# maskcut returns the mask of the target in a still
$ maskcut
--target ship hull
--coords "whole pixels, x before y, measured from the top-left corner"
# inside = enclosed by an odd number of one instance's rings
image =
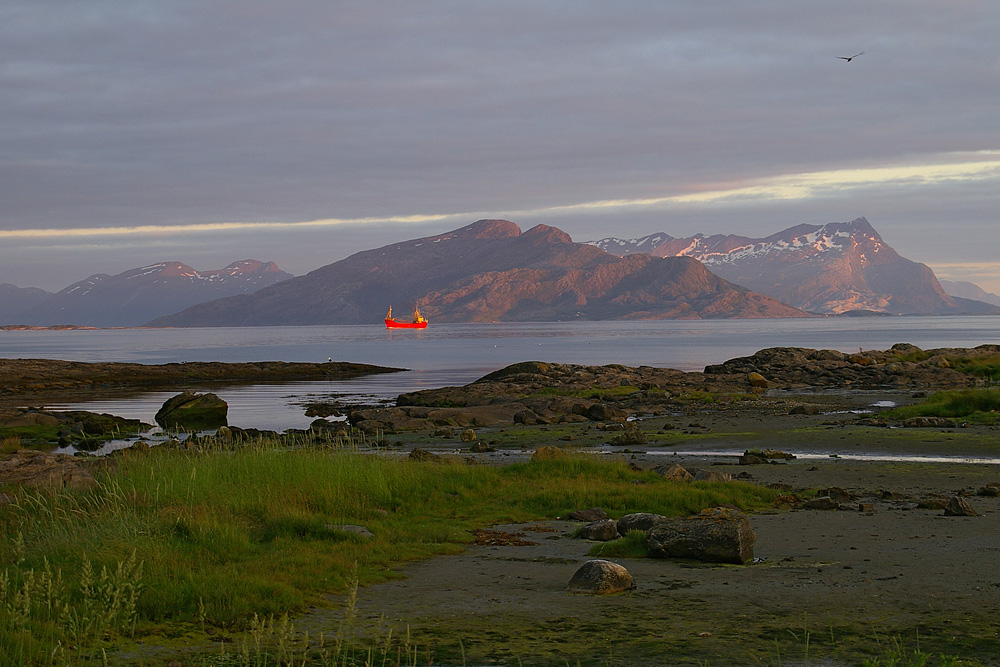
[[[387,328],[394,329],[424,329],[428,326],[426,321],[420,322],[400,322],[390,318],[386,318],[384,321]]]

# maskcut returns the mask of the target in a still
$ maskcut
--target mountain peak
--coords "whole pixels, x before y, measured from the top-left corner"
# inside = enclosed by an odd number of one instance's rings
[[[521,230],[515,223],[500,219],[483,219],[449,233],[446,235],[455,238],[486,239],[496,239],[521,236]]]
[[[572,239],[569,234],[555,227],[542,224],[533,227],[523,234],[524,239],[530,237],[536,242],[555,243],[572,243]]]
[[[829,314],[863,310],[893,314],[960,314],[986,311],[981,304],[957,303],[943,291],[929,268],[901,257],[882,238],[865,217],[860,217],[848,222],[836,222],[820,225],[800,224],[763,238],[715,235],[706,237],[700,234],[661,243],[651,248],[649,242],[639,248],[638,240],[605,239],[592,243],[618,256],[643,252],[663,257],[686,256],[699,260],[722,278],[811,312]]]

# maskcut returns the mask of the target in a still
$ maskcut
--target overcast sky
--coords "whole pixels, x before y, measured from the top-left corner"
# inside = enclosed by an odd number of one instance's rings
[[[58,290],[95,272],[115,273],[158,261],[175,260],[208,270],[245,258],[271,260],[296,276],[364,249],[446,231],[485,217],[507,218],[525,229],[540,223],[558,226],[578,241],[665,232],[674,236],[721,232],[763,237],[799,223],[822,224],[865,216],[897,252],[933,267],[939,277],[970,280],[1000,294],[1000,4],[994,0],[680,1],[348,1],[270,2],[5,0],[0,10],[0,282]]]

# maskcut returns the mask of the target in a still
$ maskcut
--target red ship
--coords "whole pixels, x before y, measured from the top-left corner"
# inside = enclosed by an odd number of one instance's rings
[[[392,309],[390,305],[388,313],[384,321],[387,328],[395,328],[422,329],[427,327],[428,323],[426,319],[421,316],[418,308],[414,305],[412,320],[408,322],[395,320],[392,316]]]

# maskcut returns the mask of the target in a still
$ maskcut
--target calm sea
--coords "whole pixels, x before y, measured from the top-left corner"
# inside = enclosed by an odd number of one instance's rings
[[[902,341],[922,347],[972,347],[986,343],[1000,344],[1000,316],[971,317],[894,317],[628,322],[438,324],[421,331],[388,331],[382,326],[340,326],[42,331],[0,331],[0,357],[155,363],[194,361],[349,361],[405,368],[406,372],[339,382],[291,383],[216,390],[230,405],[230,423],[243,427],[278,429],[306,427],[311,420],[304,416],[301,402],[333,395],[348,395],[364,401],[392,398],[402,392],[470,382],[488,372],[519,361],[537,360],[561,363],[647,365],[693,371],[768,347],[787,346],[835,349],[846,352],[862,349],[883,349]],[[172,391],[121,401],[99,401],[60,407],[82,408],[152,421],[152,416]]]

